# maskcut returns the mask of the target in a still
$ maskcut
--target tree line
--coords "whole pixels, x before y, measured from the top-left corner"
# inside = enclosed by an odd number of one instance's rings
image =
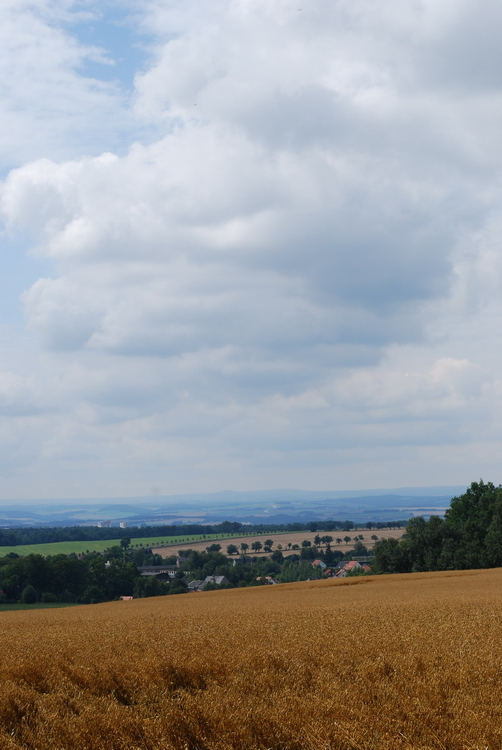
[[[199,536],[215,534],[252,533],[269,533],[311,531],[350,531],[361,526],[350,520],[342,521],[329,520],[302,523],[274,524],[243,524],[239,522],[224,521],[218,524],[178,524],[137,527],[132,526],[127,528],[87,526],[55,527],[23,527],[7,529],[0,529],[0,547],[74,541],[78,542],[121,539],[133,536],[137,538]],[[366,529],[400,528],[407,525],[405,520],[378,522],[369,521],[363,524]]]
[[[164,559],[147,548],[131,548],[129,538],[124,538],[119,545],[110,547],[103,553],[93,552],[78,556],[61,554],[45,557],[38,554],[20,556],[12,552],[0,559],[0,600],[6,603],[23,602],[28,604],[39,602],[96,603],[116,599],[122,596],[133,596],[137,598],[187,593],[189,582],[194,579],[204,579],[208,576],[224,576],[228,582],[223,587],[238,587],[264,585],[267,576],[273,576],[279,582],[290,582],[322,577],[322,571],[312,566],[312,560],[320,559],[328,566],[335,566],[339,560],[355,555],[365,555],[369,552],[362,542],[362,535],[354,536],[355,547],[343,552],[331,549],[332,536],[318,535],[314,543],[306,539],[299,545],[278,543],[273,551],[274,539],[265,539],[265,546],[271,557],[261,558],[247,558],[249,544],[242,542],[239,549],[233,543],[227,546],[227,555],[222,553],[220,544],[212,543],[202,552],[191,550],[180,550],[178,554]],[[164,581],[152,576],[142,576],[137,567],[145,566],[164,565],[178,566],[174,578]],[[254,542],[253,551],[260,551],[262,544]],[[205,588],[216,588],[210,582]]]
[[[7,603],[17,602],[32,603],[38,602],[95,603],[117,599],[122,596],[150,596],[185,593],[187,586],[182,573],[171,581],[160,581],[153,577],[143,577],[137,570],[138,566],[166,564],[163,559],[148,549],[129,550],[127,538],[123,546],[112,546],[103,554],[92,552],[82,556],[60,554],[46,557],[38,554],[32,554],[22,557],[12,553],[0,558],[0,600]]]

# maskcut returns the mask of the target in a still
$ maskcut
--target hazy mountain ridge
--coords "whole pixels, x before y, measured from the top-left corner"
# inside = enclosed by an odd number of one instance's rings
[[[112,523],[127,522],[131,525],[202,522],[213,523],[226,520],[248,523],[292,523],[296,521],[338,519],[360,521],[378,521],[408,518],[413,515],[442,515],[452,498],[465,490],[464,486],[438,487],[382,489],[356,491],[308,491],[287,489],[251,491],[225,491],[214,493],[195,493],[184,495],[91,498],[6,501],[0,509],[0,526],[25,526],[92,525],[108,519]]]

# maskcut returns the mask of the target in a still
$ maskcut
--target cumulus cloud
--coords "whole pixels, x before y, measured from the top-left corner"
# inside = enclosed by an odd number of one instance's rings
[[[124,94],[116,83],[109,83],[84,75],[83,70],[89,61],[110,65],[114,62],[99,45],[84,45],[72,33],[75,24],[93,18],[97,10],[94,3],[87,3],[87,9],[76,9],[73,0],[5,0],[0,6],[0,116],[3,124],[0,133],[0,169],[5,170],[28,160],[46,156],[58,159],[69,158],[75,154],[94,153],[106,143],[116,146],[121,142],[126,121],[130,127],[132,120],[127,111]]]
[[[156,138],[132,142],[126,154],[106,151],[111,126],[104,130],[102,154],[81,152],[95,112],[99,124],[124,107],[114,91],[75,73],[82,56],[103,53],[83,47],[50,21],[49,12],[72,13],[72,4],[40,3],[6,9],[18,25],[28,13],[28,33],[42,25],[55,73],[41,71],[61,109],[69,106],[64,97],[65,82],[76,77],[70,116],[42,115],[74,156],[57,159],[50,147],[33,146],[39,157],[10,170],[2,189],[2,209],[8,232],[30,232],[33,252],[53,260],[57,273],[39,280],[24,293],[27,331],[43,347],[35,362],[53,413],[39,413],[38,458],[71,466],[75,477],[97,463],[96,481],[111,485],[122,460],[138,492],[148,471],[173,476],[176,490],[217,489],[223,470],[230,486],[345,483],[357,462],[389,484],[410,484],[418,473],[404,447],[482,443],[481,417],[491,425],[485,432],[493,442],[501,439],[494,415],[498,413],[500,381],[482,346],[496,332],[501,277],[500,236],[499,136],[502,116],[496,29],[500,11],[496,3],[450,2],[314,2],[301,9],[289,0],[208,0],[203,6],[190,0],[138,3],[138,23],[153,39],[151,67],[137,74],[129,119],[156,129]],[[78,149],[66,131],[79,119]],[[438,468],[418,483],[438,483]],[[459,483],[449,467],[440,481]],[[32,385],[32,409],[36,411],[39,385]],[[44,438],[42,424],[54,427],[50,439]],[[10,380],[0,383],[8,404]],[[193,475],[187,484],[181,477],[189,465]]]

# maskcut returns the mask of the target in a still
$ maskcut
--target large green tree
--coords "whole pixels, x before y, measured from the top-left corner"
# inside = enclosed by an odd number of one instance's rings
[[[401,541],[387,539],[375,544],[375,572],[427,571],[453,569],[466,569],[502,566],[502,487],[497,487],[491,482],[485,483],[481,480],[472,483],[465,493],[452,499],[443,519],[432,515],[427,521],[421,517],[412,518],[408,523],[404,537]]]

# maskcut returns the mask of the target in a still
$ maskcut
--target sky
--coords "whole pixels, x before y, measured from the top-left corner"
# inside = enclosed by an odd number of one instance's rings
[[[502,449],[502,49],[499,38],[502,5],[492,0],[73,0],[3,0],[0,7],[0,499],[110,497],[291,487],[311,490],[467,484],[480,478],[499,484]]]

